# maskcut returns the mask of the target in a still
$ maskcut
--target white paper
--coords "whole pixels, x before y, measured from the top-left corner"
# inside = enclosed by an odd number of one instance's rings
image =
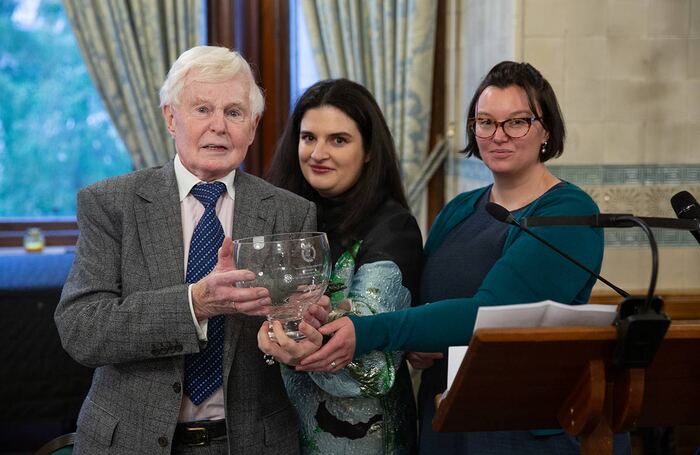
[[[608,326],[612,324],[615,318],[617,309],[615,305],[594,304],[568,305],[548,300],[535,303],[484,307],[479,308],[475,323],[474,330],[481,328],[519,328],[565,326]],[[443,395],[444,396],[450,388],[465,355],[467,351],[467,346],[449,347],[448,354],[448,368],[447,389]]]
[[[483,328],[500,328],[570,326],[607,326],[612,324],[615,318],[617,309],[615,305],[594,304],[574,305],[567,305],[549,300],[535,303],[485,307],[480,307],[478,311],[474,329]]]
[[[468,346],[451,346],[448,350],[448,361],[447,384],[447,389],[450,388],[458,371],[463,359],[467,352]]]

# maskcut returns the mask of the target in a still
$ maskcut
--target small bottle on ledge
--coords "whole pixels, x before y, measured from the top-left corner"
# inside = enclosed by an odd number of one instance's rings
[[[23,239],[23,244],[25,251],[32,253],[39,252],[43,251],[45,244],[45,239],[41,229],[37,227],[27,229],[25,233]]]

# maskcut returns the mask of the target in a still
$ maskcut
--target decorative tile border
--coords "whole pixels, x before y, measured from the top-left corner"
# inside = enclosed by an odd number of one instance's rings
[[[700,185],[700,165],[563,165],[552,165],[548,168],[560,178],[582,186],[589,185],[688,185]]]
[[[584,189],[596,201],[602,213],[629,213],[640,216],[670,217],[675,219],[675,214],[670,203],[671,196],[684,189],[700,199],[700,165],[551,165],[550,170],[561,179],[574,183]],[[460,158],[454,168],[457,173],[459,191],[465,191],[485,185],[492,181],[490,173],[480,160]],[[623,247],[635,247],[648,245],[648,238],[639,228],[625,228],[623,229],[606,229],[606,246]],[[665,247],[680,247],[697,246],[697,242],[690,233],[684,231],[652,229],[658,245]]]
[[[671,197],[679,191],[685,190],[698,197],[700,196],[700,165],[617,165],[565,166],[548,166],[552,172],[560,178],[581,186],[596,202],[603,213],[629,213],[640,216],[676,217],[670,202]],[[627,247],[635,247],[648,245],[648,238],[640,228],[626,228],[624,229],[606,229],[606,246]],[[651,229],[659,246],[668,247],[678,247],[697,246],[697,242],[689,232],[673,230]]]

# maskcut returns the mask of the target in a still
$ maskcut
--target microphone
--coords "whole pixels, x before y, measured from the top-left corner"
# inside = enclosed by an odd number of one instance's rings
[[[681,191],[672,196],[671,201],[672,206],[676,214],[679,219],[693,220],[700,221],[700,206],[695,198],[687,191]],[[700,228],[689,231],[700,244]]]
[[[652,275],[647,297],[643,298],[631,296],[627,293],[556,247],[549,242],[518,222],[507,209],[490,201],[486,206],[486,211],[497,220],[509,224],[514,225],[601,281],[625,298],[618,307],[618,313],[614,323],[617,330],[617,343],[612,359],[615,366],[626,368],[645,368],[651,363],[670,324],[670,320],[661,310],[663,302],[660,298],[654,295],[658,265],[658,255],[656,243],[649,227],[646,223],[637,217],[629,215],[622,215],[616,216],[616,222],[624,222],[618,227],[624,227],[628,223],[633,223],[641,227],[649,238],[652,250]]]
[[[628,297],[631,295],[615,285],[577,260],[572,257],[529,229],[518,222],[506,208],[494,202],[488,202],[485,208],[488,213],[497,220],[511,225],[515,225],[528,234],[579,267],[610,287],[622,297]]]
[[[646,226],[655,228],[694,231],[700,232],[700,219],[686,219],[651,217],[637,217],[631,214],[619,213],[599,213],[594,215],[584,216],[558,216],[536,217],[524,217],[519,221],[521,225],[525,227],[546,226],[576,226],[625,228],[630,227],[640,227],[639,221],[643,222]],[[635,222],[630,218],[636,218]]]

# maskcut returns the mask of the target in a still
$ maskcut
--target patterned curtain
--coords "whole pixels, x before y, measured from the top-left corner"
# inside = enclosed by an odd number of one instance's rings
[[[424,174],[434,167],[426,164],[430,125],[434,50],[437,16],[437,2],[422,0],[303,0],[303,7],[318,72],[321,79],[345,77],[362,84],[373,93],[386,118],[396,144],[402,167],[404,182],[407,188],[414,187],[414,182],[425,181]]]
[[[91,77],[99,91],[115,126],[131,155],[135,168],[144,168],[164,163],[175,154],[174,146],[164,126],[159,106],[158,92],[170,66],[183,51],[199,43],[200,30],[201,0],[64,0],[65,8]]]

